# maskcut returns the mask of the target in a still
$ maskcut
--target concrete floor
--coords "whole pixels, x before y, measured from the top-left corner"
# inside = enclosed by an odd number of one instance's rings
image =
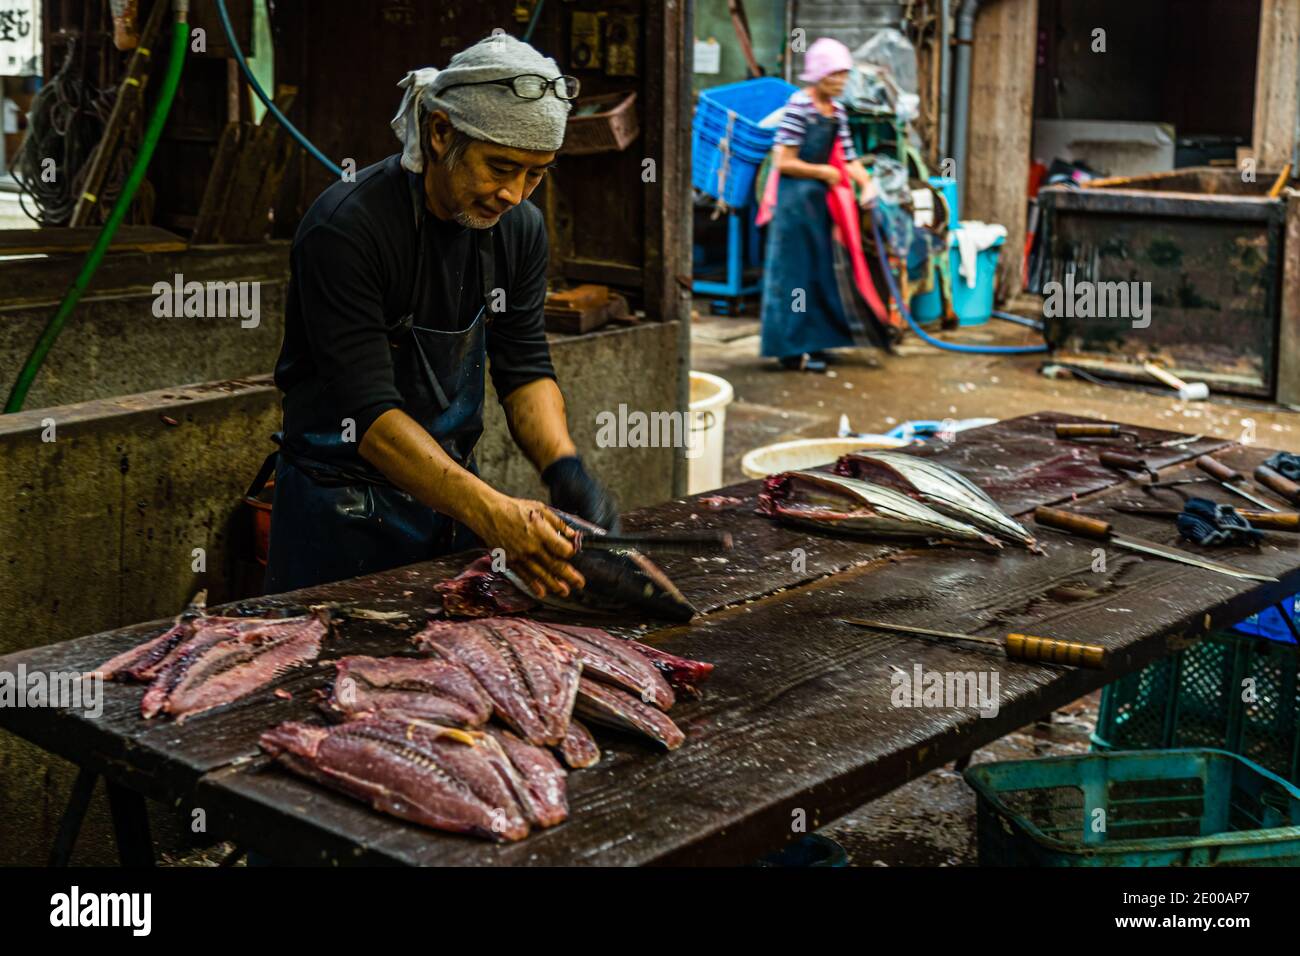
[[[1242,440],[1252,429],[1256,442],[1295,452],[1300,418],[1294,410],[1258,402],[1215,397],[1200,403],[1183,403],[1167,392],[1048,379],[1038,372],[1045,358],[1037,355],[1010,357],[967,355],[939,351],[910,336],[895,356],[868,349],[842,351],[825,375],[780,370],[774,361],[758,358],[758,320],[754,317],[711,317],[704,301],[697,301],[698,318],[693,322],[693,368],[719,375],[731,382],[737,397],[727,411],[724,482],[744,480],[739,461],[748,449],[789,439],[835,436],[841,415],[847,415],[855,433],[882,433],[909,419],[1007,418],[1043,410],[1059,410],[1116,421]],[[819,832],[844,845],[853,866],[955,866],[976,864],[975,796],[959,775],[949,767],[935,770],[841,818]],[[1100,694],[1093,694],[974,753],[973,763],[1087,752]],[[1036,333],[997,321],[943,337],[969,344],[1032,344]]]

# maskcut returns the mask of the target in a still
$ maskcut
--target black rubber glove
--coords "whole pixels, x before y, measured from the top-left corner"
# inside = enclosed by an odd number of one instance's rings
[[[603,485],[588,472],[578,456],[559,458],[542,472],[542,480],[549,487],[551,504],[556,508],[587,520],[616,535],[620,529],[618,513],[613,497]]]

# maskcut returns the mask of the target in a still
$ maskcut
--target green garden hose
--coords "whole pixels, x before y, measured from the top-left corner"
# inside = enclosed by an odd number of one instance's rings
[[[145,131],[135,162],[108,217],[74,280],[32,351],[11,390],[4,408],[6,414],[21,411],[30,388],[44,361],[98,268],[143,179],[169,113],[180,79],[189,42],[188,14],[189,0],[173,0],[174,22],[170,57],[158,100]]]

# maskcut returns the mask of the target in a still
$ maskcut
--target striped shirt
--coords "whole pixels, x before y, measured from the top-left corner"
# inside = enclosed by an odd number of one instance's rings
[[[785,107],[774,141],[775,145],[801,146],[804,140],[809,119],[815,115],[821,115],[810,94],[802,89],[791,95]],[[850,132],[847,111],[840,101],[833,101],[834,117],[839,127],[839,138],[843,148],[845,162],[855,160],[857,156]]]

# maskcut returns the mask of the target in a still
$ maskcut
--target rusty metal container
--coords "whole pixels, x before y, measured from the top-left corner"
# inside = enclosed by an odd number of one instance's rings
[[[1134,314],[1095,314],[1105,308],[1068,309],[1069,314],[1044,315],[1056,359],[1111,377],[1152,382],[1142,370],[1142,361],[1156,361],[1184,379],[1207,382],[1211,390],[1286,401],[1295,388],[1285,367],[1279,377],[1279,359],[1291,334],[1284,319],[1284,288],[1300,280],[1286,265],[1288,208],[1296,201],[1268,196],[1277,174],[1260,172],[1248,183],[1238,169],[1197,167],[1144,176],[1096,181],[1081,189],[1053,186],[1039,192],[1046,254],[1034,291],[1081,289],[1083,284],[1122,283],[1144,300],[1148,320]],[[1115,306],[1115,286],[1110,286],[1109,304]],[[1056,312],[1067,296],[1058,294]]]

